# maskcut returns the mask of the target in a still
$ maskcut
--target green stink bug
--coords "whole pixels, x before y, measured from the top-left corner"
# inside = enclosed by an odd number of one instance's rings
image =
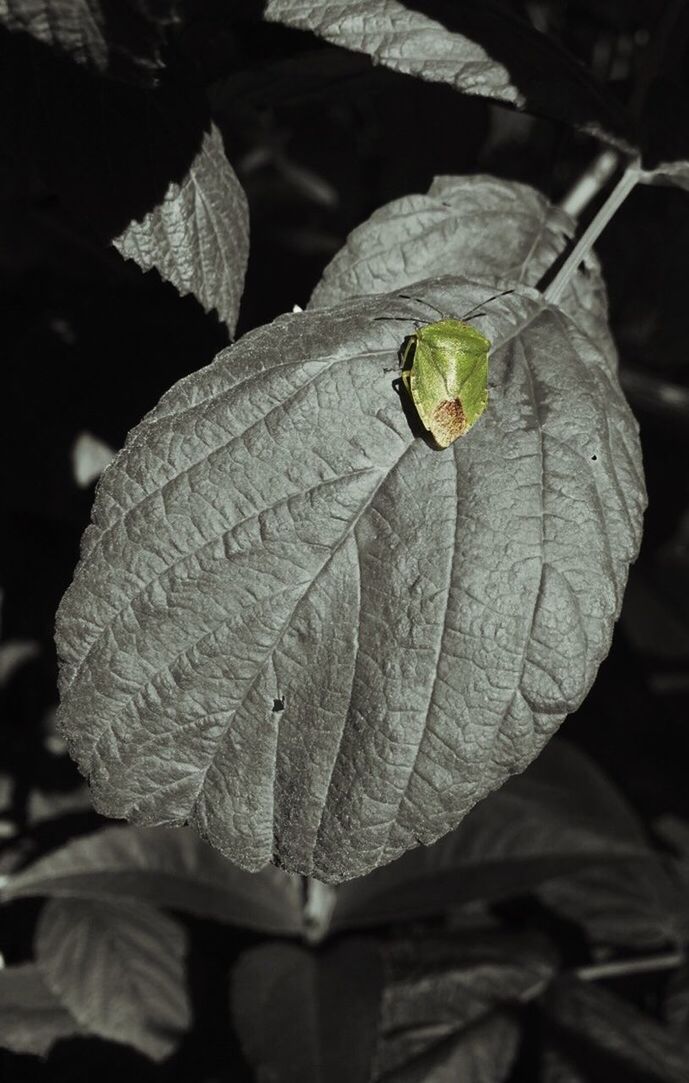
[[[469,430],[485,411],[488,401],[487,381],[490,340],[465,321],[484,314],[472,310],[460,319],[447,316],[428,302],[423,302],[442,316],[437,322],[419,325],[414,333],[409,336],[403,349],[401,378],[423,424],[439,448],[445,448]],[[508,290],[487,299],[488,302],[513,291]]]

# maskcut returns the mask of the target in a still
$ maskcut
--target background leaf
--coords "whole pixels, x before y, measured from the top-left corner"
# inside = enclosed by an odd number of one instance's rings
[[[80,68],[42,44],[42,37],[73,36],[75,49],[87,55],[110,19],[118,22],[114,8],[124,12],[123,33],[128,20],[149,22],[163,37],[169,24],[176,24],[175,4],[160,3],[157,18],[149,4],[116,5],[107,0],[49,5],[37,0],[23,16],[35,32],[32,36],[0,30],[0,92],[9,93],[16,84],[23,88],[14,108],[3,116],[0,131],[12,169],[0,162],[8,181],[2,196],[11,196],[28,229],[38,220],[70,238],[79,238],[88,248],[111,239],[122,254],[146,270],[154,267],[183,294],[192,293],[207,310],[214,309],[234,333],[248,256],[248,213],[245,195],[226,156],[220,132],[210,121],[203,88],[169,78],[161,88],[130,87],[98,76],[93,64]],[[20,6],[10,0],[13,27],[19,18]],[[108,35],[108,46],[118,56],[117,35]]]
[[[681,924],[677,920],[681,896],[657,857],[645,864],[614,862],[602,864],[548,882],[539,887],[538,894],[552,909],[581,925],[590,941],[597,945],[623,945],[641,950],[657,948],[669,942],[676,943],[681,937]]]
[[[81,567],[58,615],[58,648],[63,661],[61,726],[103,812],[147,823],[190,823],[237,864],[254,871],[274,856],[286,868],[332,882],[360,875],[448,832],[479,799],[532,760],[567,712],[581,702],[608,647],[629,561],[636,555],[644,497],[635,425],[596,344],[529,290],[493,301],[479,323],[492,342],[490,406],[480,425],[443,456],[413,437],[389,374],[409,325],[386,318],[421,308],[390,295],[330,310],[286,316],[246,336],[206,369],[180,382],[130,435],[126,448],[102,476],[92,525],[84,537]],[[416,292],[443,310],[462,313],[485,298],[485,286],[451,279],[418,285]],[[275,696],[284,696],[285,710],[274,712]]]
[[[640,178],[641,183],[664,185],[675,185],[689,192],[689,161],[681,160],[670,162],[665,162],[658,165],[651,170],[646,171]]]
[[[6,154],[0,162],[5,209],[36,230],[36,222],[58,231],[68,242],[77,240],[91,252],[121,234],[132,220],[140,220],[165,200],[176,183],[186,192],[189,169],[201,153],[205,133],[210,130],[208,106],[201,88],[170,80],[155,90],[133,86],[99,77],[90,70],[70,62],[25,34],[10,34],[0,27],[0,92],[10,98],[18,85],[23,89],[21,95],[14,94],[13,108],[2,113],[0,128]],[[207,184],[209,158],[202,156]],[[210,190],[217,191],[217,179]]]
[[[191,1021],[184,968],[185,932],[177,922],[144,904],[120,900],[113,902],[79,899],[51,899],[42,910],[36,936],[36,958],[48,986],[85,1029],[102,1037],[128,1044],[155,1060],[162,1060],[172,1051]]]
[[[373,1078],[389,1083],[453,1083],[456,1079],[466,1083],[501,1083],[508,1078],[518,1050],[520,1038],[519,1027],[508,1011],[494,1010],[462,1030],[447,1019],[448,1011],[447,1006],[442,1018],[421,1023],[418,1027],[411,1026],[383,1045],[380,1051],[380,1070]],[[396,1068],[384,1069],[388,1062],[394,1063],[397,1057],[400,1061]]]
[[[685,871],[689,884],[689,822],[676,816],[666,815],[658,818],[653,825],[655,830],[677,855],[681,866]]]
[[[581,982],[571,978],[562,978],[552,984],[540,1003],[566,1055],[572,1062],[575,1069],[580,1065],[584,1070],[584,1078],[620,1079],[628,1083],[686,1083],[686,1052],[668,1029],[662,1027],[651,1017],[599,985]]]
[[[45,1055],[58,1040],[84,1033],[74,1017],[47,985],[39,968],[34,964],[29,963],[0,969],[0,1046],[16,1053],[26,1053]]]
[[[152,829],[131,827],[111,827],[73,841],[5,880],[2,893],[4,900],[36,895],[70,899],[134,899],[267,933],[293,935],[301,931],[300,886],[282,871],[269,867],[256,874],[247,873],[233,865],[189,830]]]
[[[393,0],[357,0],[346,5],[306,0],[266,0],[264,18],[316,34],[333,44],[372,56],[373,61],[429,81],[446,82],[463,93],[479,95],[522,108],[526,108],[573,123],[594,127],[597,133],[612,138],[626,128],[622,110],[571,55],[501,5],[484,0],[459,4],[418,1],[406,4]]]
[[[525,771],[486,798],[468,814],[459,827],[432,846],[416,848],[389,865],[340,887],[330,925],[334,930],[427,916],[476,900],[494,901],[522,894],[542,882],[596,862],[607,868],[617,868],[617,858],[651,856],[640,825],[615,788],[584,754],[556,736]],[[647,867],[646,861],[640,861],[641,875]]]
[[[689,821],[669,814],[658,818],[653,825],[653,831],[673,850],[673,856],[665,859],[670,863],[669,871],[676,890],[676,906],[672,916],[684,941],[689,941]]]
[[[427,194],[410,194],[383,206],[349,235],[345,244],[326,267],[310,299],[309,308],[325,307],[348,299],[400,289],[422,279],[447,273],[448,267],[461,267],[464,276],[486,282],[489,294],[497,291],[496,283],[537,285],[575,233],[575,221],[531,186],[486,175],[436,177]],[[600,340],[606,334],[607,298],[599,264],[594,254],[590,252],[564,294],[560,305],[577,324]],[[610,339],[609,348],[613,358],[616,350]]]
[[[96,71],[141,84],[154,84],[165,63],[165,45],[170,30],[179,22],[180,0],[128,0],[124,4],[116,0],[0,0],[0,22],[10,30],[29,34],[39,42]]]
[[[133,221],[113,242],[122,256],[135,261],[144,271],[154,268],[183,295],[191,293],[208,310],[215,309],[233,334],[236,326],[249,250],[248,208],[245,195],[225,154],[221,134],[212,124],[210,130],[203,135],[201,146],[182,181],[170,185],[162,201],[140,221]]]
[[[552,965],[530,943],[499,935],[494,937],[485,936],[468,939],[444,937],[393,943],[386,948],[386,982],[381,1019],[381,1035],[377,1052],[374,1079],[391,1079],[403,1083],[447,1083],[460,1078],[463,1083],[500,1083],[508,1077],[519,1045],[520,1031],[516,1014],[506,1010],[536,995],[552,976]]]
[[[87,488],[97,479],[114,456],[115,452],[111,447],[89,432],[81,432],[75,441],[72,450],[72,463],[74,479],[79,488]]]
[[[685,963],[670,976],[665,993],[663,1014],[668,1026],[685,1048],[689,1057],[689,965]]]
[[[347,938],[316,953],[300,947],[272,942],[264,944],[243,953],[233,971],[231,997],[232,1017],[246,1055],[259,1079],[270,1079],[278,1083],[328,1083],[368,1083],[375,1045],[382,971],[378,950],[372,941],[355,938]]]
[[[685,190],[689,190],[689,140],[686,135],[689,116],[686,52],[689,41],[689,12],[683,3],[665,5],[658,15],[653,35],[648,47],[643,74],[645,81],[642,107],[639,121],[642,134],[643,160],[647,170],[645,180],[653,184],[673,184]]]

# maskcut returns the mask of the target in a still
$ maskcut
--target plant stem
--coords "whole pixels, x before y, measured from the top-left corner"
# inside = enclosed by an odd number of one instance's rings
[[[600,234],[642,176],[642,171],[637,160],[629,163],[617,184],[589,224],[558,272],[544,292],[544,300],[551,305],[557,303],[579,265],[588,254]]]
[[[594,981],[647,972],[678,968],[684,961],[684,953],[678,949],[674,951],[641,958],[613,961],[605,963],[588,965],[577,968],[574,973],[581,981]]]
[[[304,926],[304,936],[307,943],[314,944],[319,943],[327,933],[330,919],[336,900],[336,890],[331,886],[309,877],[302,877],[302,911]]]
[[[677,968],[685,962],[685,955],[681,948],[673,951],[651,956],[620,960],[582,966],[554,975],[552,980],[561,977],[574,977],[582,981],[594,981]],[[546,994],[551,983],[537,982],[519,997],[520,1002],[527,1003]]]
[[[614,173],[620,161],[620,153],[609,148],[602,151],[576,181],[562,200],[559,207],[575,220],[604,186]]]

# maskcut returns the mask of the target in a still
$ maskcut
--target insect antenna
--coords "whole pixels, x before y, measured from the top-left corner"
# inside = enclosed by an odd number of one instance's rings
[[[477,312],[476,310],[482,305],[490,303],[491,301],[503,296],[514,293],[514,289],[508,289],[510,290],[503,291],[483,300],[476,305],[460,318],[463,321],[470,318],[477,318],[482,315],[486,315],[486,312]]]
[[[424,321],[418,319],[413,317],[386,317],[383,316],[379,317],[373,317],[374,322],[381,320],[386,322],[393,321],[399,321],[408,323],[410,322],[414,323],[417,327],[423,325]]]
[[[410,296],[412,295],[398,294],[400,298],[411,300],[421,304],[425,305],[437,313],[444,318],[447,318],[447,314],[431,303],[421,298]]]

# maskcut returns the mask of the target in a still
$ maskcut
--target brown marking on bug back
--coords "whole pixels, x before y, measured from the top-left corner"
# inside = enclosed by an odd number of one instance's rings
[[[467,430],[467,419],[460,399],[441,401],[433,410],[430,429],[437,444],[442,447],[447,447]]]

